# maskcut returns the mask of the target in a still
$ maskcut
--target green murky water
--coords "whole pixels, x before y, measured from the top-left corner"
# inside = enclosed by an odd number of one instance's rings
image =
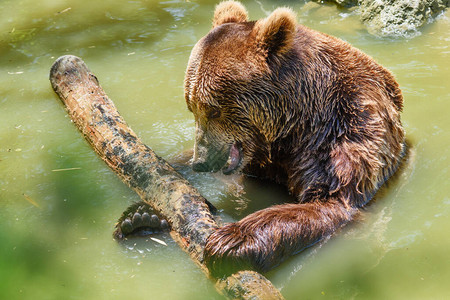
[[[82,57],[97,77],[124,117],[143,140],[162,156],[169,159],[192,145],[194,125],[183,99],[183,76],[190,50],[197,40],[209,30],[214,1],[62,1],[2,0],[0,7],[0,299],[220,299],[212,284],[168,236],[157,236],[168,243],[167,247],[150,241],[136,240],[126,245],[118,245],[111,236],[115,220],[128,205],[139,199],[95,155],[67,117],[63,107],[51,89],[48,79],[49,67],[59,55],[72,54]],[[300,22],[348,41],[372,56],[395,73],[404,92],[405,100],[403,122],[413,149],[407,165],[367,209],[363,221],[345,229],[325,244],[298,255],[267,275],[288,299],[442,299],[450,297],[450,240],[447,235],[450,228],[450,120],[449,116],[450,16],[448,12],[435,23],[424,28],[421,35],[413,39],[379,39],[368,35],[355,14],[335,7],[297,1],[250,1],[244,1],[253,19],[262,17],[279,5],[290,5],[297,11]],[[244,184],[247,192],[243,197],[232,196],[222,182],[209,175],[186,172],[188,176],[215,205],[226,213],[228,219],[239,218],[254,210],[286,199],[285,193],[274,187],[263,187],[255,181]]]

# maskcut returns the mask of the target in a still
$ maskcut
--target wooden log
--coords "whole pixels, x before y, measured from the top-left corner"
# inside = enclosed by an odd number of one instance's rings
[[[171,227],[171,235],[181,248],[188,252],[193,260],[199,265],[209,277],[209,272],[202,262],[205,243],[209,235],[219,227],[210,212],[211,204],[177,172],[165,161],[154,153],[149,147],[144,144],[128,126],[99,84],[98,80],[90,71],[82,60],[75,56],[66,55],[57,59],[50,70],[50,80],[53,88],[64,104],[69,115],[78,128],[95,151],[115,173],[147,203],[153,207],[162,217],[166,218]],[[283,299],[281,293],[264,277],[260,274],[252,271],[241,271],[217,282],[216,287],[218,291],[231,299]]]

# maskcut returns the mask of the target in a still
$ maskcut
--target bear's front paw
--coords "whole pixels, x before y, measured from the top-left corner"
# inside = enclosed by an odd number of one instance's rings
[[[220,228],[211,235],[208,239],[205,247],[204,258],[204,262],[210,271],[212,276],[221,277],[229,275],[241,270],[253,270],[261,272],[270,268],[270,261],[273,254],[270,250],[270,245],[266,244],[266,239],[260,230],[256,229],[243,228],[237,223],[232,223]]]
[[[139,202],[130,206],[122,215],[116,224],[116,228],[113,234],[114,238],[118,240],[124,239],[128,236],[133,235],[143,236],[151,234],[157,232],[168,230],[169,226],[166,220],[162,219],[162,220],[156,215],[153,212],[152,208],[147,204],[143,202]]]

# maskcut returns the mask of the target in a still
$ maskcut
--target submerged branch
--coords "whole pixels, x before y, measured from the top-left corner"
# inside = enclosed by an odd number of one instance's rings
[[[154,153],[149,147],[144,144],[128,126],[99,84],[98,80],[90,71],[80,58],[73,56],[64,56],[57,59],[50,71],[50,80],[53,88],[65,105],[70,117],[95,151],[117,175],[147,203],[153,207],[163,217],[168,221],[171,227],[171,235],[178,243],[205,272],[209,277],[209,272],[202,262],[205,243],[209,235],[219,227],[210,212],[211,204],[177,172],[165,161]],[[264,277],[260,274],[252,271],[241,271],[217,282],[216,286],[218,291],[233,299],[283,299],[279,291]]]

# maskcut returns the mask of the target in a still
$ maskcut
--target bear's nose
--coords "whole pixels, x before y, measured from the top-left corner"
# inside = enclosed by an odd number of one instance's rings
[[[207,172],[211,170],[209,166],[206,162],[194,162],[192,165],[192,169],[196,172]]]

